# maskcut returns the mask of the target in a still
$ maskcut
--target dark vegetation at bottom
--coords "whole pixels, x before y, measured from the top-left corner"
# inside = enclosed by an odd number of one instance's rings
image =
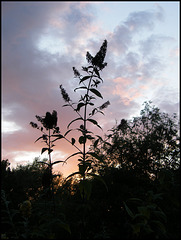
[[[54,197],[42,184],[42,177],[47,168],[36,164],[36,159],[32,165],[20,166],[11,171],[8,167],[8,161],[1,161],[2,189],[1,204],[2,208],[1,217],[2,222],[1,224],[2,238],[7,239],[32,239],[134,239],[180,239],[180,174],[179,170],[164,169],[160,170],[157,178],[153,181],[146,175],[141,174],[135,170],[124,170],[120,168],[110,167],[105,168],[101,174],[108,187],[108,191],[103,187],[101,182],[95,179],[90,179],[92,187],[92,192],[89,200],[82,199],[80,193],[77,180],[73,179],[66,181],[61,176],[54,180]]]

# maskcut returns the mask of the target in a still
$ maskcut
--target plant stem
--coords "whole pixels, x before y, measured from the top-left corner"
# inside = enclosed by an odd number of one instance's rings
[[[87,111],[88,99],[88,95],[90,87],[90,86],[92,79],[94,71],[93,71],[91,76],[89,82],[86,95],[86,100],[84,112],[84,116],[83,120],[84,124],[84,131],[83,136],[84,136],[83,151],[83,163],[85,163],[86,151],[85,147],[86,147],[85,141],[86,137],[86,129],[87,115]],[[85,175],[84,173],[83,179],[85,180]]]
[[[51,137],[50,130],[49,128],[48,143],[49,150],[48,153],[49,157],[50,171],[50,179],[51,177],[50,186],[50,193],[52,194],[53,202],[53,209],[55,213],[55,202],[54,193],[53,178],[52,168],[51,155],[51,150],[50,152],[51,148]]]
[[[51,143],[50,138],[51,138],[50,134],[50,130],[49,128],[49,132],[48,139],[49,139],[48,144],[49,149],[48,153],[49,157],[49,163],[51,167],[51,152],[50,151],[51,147]]]
[[[86,95],[86,99],[84,112],[83,125],[84,123],[83,127],[84,126],[83,130],[84,128],[83,135],[84,139],[83,146],[83,166],[85,166],[86,154],[86,130],[87,114],[87,109],[88,101],[88,97],[90,86],[92,79],[94,71],[93,71],[91,76],[89,82]],[[84,187],[83,190],[83,204],[85,201],[85,196]],[[85,170],[83,173],[83,181],[85,181]]]

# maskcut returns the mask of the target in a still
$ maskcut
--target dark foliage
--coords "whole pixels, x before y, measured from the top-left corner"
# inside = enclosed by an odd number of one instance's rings
[[[105,40],[94,58],[88,51],[86,57],[89,67],[82,67],[82,71],[87,73],[84,77],[77,69],[73,68],[74,75],[79,81],[79,86],[73,91],[84,90],[85,94],[80,96],[78,103],[73,103],[65,89],[60,85],[61,94],[67,106],[72,108],[77,114],[78,118],[74,119],[68,124],[66,133],[62,134],[57,124],[57,111],[47,112],[45,116],[41,117],[37,115],[36,118],[41,124],[30,122],[31,127],[40,130],[42,135],[34,142],[42,139],[46,147],[42,148],[41,153],[48,152],[49,158],[42,161],[35,159],[33,163],[17,167],[11,170],[9,160],[1,160],[1,206],[2,239],[153,239],[180,239],[180,141],[176,115],[171,117],[167,114],[163,113],[149,102],[144,102],[144,107],[139,116],[130,120],[122,119],[120,123],[112,128],[109,133],[104,139],[89,130],[88,124],[92,124],[101,129],[97,121],[93,118],[95,114],[102,112],[111,103],[107,101],[98,107],[94,107],[96,98],[104,98],[97,88],[103,81],[99,72],[108,64],[104,62],[107,49],[107,41]],[[64,139],[77,151],[62,162],[66,162],[71,156],[78,156],[78,171],[71,174],[68,178],[64,179],[61,174],[54,175],[52,166],[63,161],[52,161],[51,156],[55,142]],[[72,131],[69,127],[75,122],[81,123],[77,129],[81,135],[77,138],[68,139],[67,135]],[[85,150],[88,141],[92,144],[89,150]]]
[[[107,167],[102,176],[108,187],[108,192],[102,186],[101,182],[96,179],[90,180],[92,184],[92,194],[90,199],[83,204],[78,185],[78,182],[72,179],[65,181],[62,179],[55,184],[62,183],[59,187],[57,186],[54,196],[56,211],[53,210],[52,200],[47,199],[46,191],[43,186],[40,180],[46,171],[41,168],[33,175],[34,167],[30,166],[26,167],[20,167],[12,171],[7,168],[3,175],[2,183],[6,178],[7,185],[2,184],[5,197],[2,196],[2,233],[9,238],[28,238],[45,239],[49,238],[58,239],[85,239],[124,239],[142,239],[179,239],[180,237],[180,176],[179,170],[169,169],[162,169],[157,179],[153,181],[147,175],[141,176],[135,174],[133,170],[128,170],[112,167]],[[26,199],[31,199],[31,209],[29,218],[24,218],[20,210],[20,203],[23,203]],[[21,178],[28,180],[22,184]],[[34,185],[33,192],[29,189]],[[30,182],[30,175],[32,180]]]
[[[141,111],[141,118],[137,117],[134,121],[121,120],[120,124],[111,129],[111,133],[108,137],[110,141],[95,147],[95,153],[100,156],[99,160],[92,155],[94,162],[93,169],[101,178],[106,184],[108,191],[103,187],[100,179],[93,178],[85,179],[87,186],[91,186],[91,197],[87,200],[82,202],[79,180],[71,178],[67,181],[62,178],[53,179],[54,183],[54,198],[50,197],[48,193],[51,175],[46,165],[36,159],[33,164],[25,166],[20,166],[15,169],[11,170],[9,161],[5,160],[1,161],[1,173],[2,191],[1,195],[2,211],[2,229],[3,237],[14,238],[29,238],[44,239],[48,238],[59,239],[180,239],[180,165],[178,127],[176,124],[176,117],[173,118],[166,115],[157,110],[157,115],[154,119],[156,108],[146,104],[146,108],[150,109],[148,117],[152,124],[138,131],[137,136],[128,134],[135,132],[135,125],[139,130],[140,124],[145,124],[148,120],[145,116],[145,109]],[[150,146],[149,142],[151,138],[147,136],[152,136],[152,147],[149,153],[152,157],[152,161],[157,162],[157,169],[153,169],[153,163],[150,162],[149,157],[145,158],[145,154]],[[159,153],[153,144],[156,139],[159,146],[167,144],[167,149],[161,147]],[[138,139],[143,141],[137,145],[137,151],[132,149],[132,145],[137,144]],[[139,157],[143,157],[144,161],[138,161],[138,155],[141,148],[143,152]],[[134,167],[128,163],[130,159],[135,163]],[[120,153],[126,161],[120,161]],[[158,164],[159,156],[162,160],[162,165]],[[173,161],[168,161],[171,155]],[[162,133],[158,135],[156,129]],[[163,154],[165,158],[165,163],[163,160]],[[106,155],[101,156],[101,152]],[[144,119],[143,123],[140,119]],[[26,200],[30,200],[31,204]]]

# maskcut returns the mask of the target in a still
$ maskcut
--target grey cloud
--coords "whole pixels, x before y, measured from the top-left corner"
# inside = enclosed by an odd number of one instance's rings
[[[124,23],[126,25],[127,25],[130,30],[137,33],[145,29],[152,30],[154,27],[157,21],[162,21],[164,17],[163,10],[161,7],[157,7],[157,10],[148,10],[144,11],[134,12],[129,15],[127,19]]]
[[[12,47],[16,47],[16,45],[20,44],[25,39],[29,45],[32,41],[36,41],[35,36],[46,26],[47,22],[48,14],[48,9],[46,4],[43,5],[38,3],[36,4],[32,2],[31,3],[27,2],[5,2],[7,3],[3,3],[3,32],[4,44],[12,44]]]
[[[141,32],[139,31],[144,31],[149,30],[147,31],[153,30],[153,29],[158,21],[162,21],[164,17],[164,14],[162,8],[158,7],[157,10],[149,10],[130,13],[126,21],[120,23],[120,25],[114,30],[113,34],[110,34],[109,36],[112,50],[120,54],[124,54],[132,44],[136,44],[133,40],[136,35]]]
[[[175,87],[171,88],[166,85],[162,84],[162,86],[156,88],[156,90],[154,93],[152,100],[155,105],[159,105],[157,106],[161,108],[160,109],[167,112],[171,114],[174,113],[178,113],[178,115],[180,111],[179,107],[180,105],[179,94],[178,90],[177,90],[173,88]]]
[[[149,59],[145,60],[145,64],[144,62],[140,70],[140,71],[144,80],[149,80],[150,82],[150,78],[154,78],[156,76],[158,78],[164,66],[163,67],[162,60],[160,58],[156,57],[150,57]]]
[[[151,55],[157,55],[159,54],[162,49],[163,51],[164,46],[167,45],[167,50],[168,48],[168,44],[173,43],[174,41],[174,39],[168,36],[159,35],[151,34],[148,38],[139,42],[140,47],[139,49],[142,54],[144,57],[145,58],[150,56]]]
[[[130,31],[127,26],[121,25],[117,27],[114,32],[109,38],[110,38],[110,43],[111,49],[112,49],[120,54],[124,54],[125,53],[132,42],[132,36]]]

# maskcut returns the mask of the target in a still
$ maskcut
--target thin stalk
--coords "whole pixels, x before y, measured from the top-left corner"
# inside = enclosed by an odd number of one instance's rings
[[[86,130],[87,114],[87,110],[88,100],[88,95],[90,88],[90,86],[92,79],[94,71],[93,71],[91,76],[89,82],[86,95],[86,100],[84,112],[84,116],[83,120],[84,124],[84,132],[83,134],[85,139],[86,134],[85,130]],[[85,147],[85,142],[84,140],[83,147],[83,160],[85,163],[86,150],[85,152],[86,148],[85,150],[86,145]]]
[[[88,97],[90,86],[92,79],[94,71],[93,71],[91,76],[89,82],[86,95],[86,99],[84,111],[84,116],[83,120],[84,126],[83,124],[84,128],[83,137],[84,137],[83,150],[83,164],[85,167],[86,151],[86,141],[85,143],[86,135],[86,130],[87,114],[87,109],[88,101]],[[83,204],[85,200],[85,193],[83,188]],[[85,181],[85,172],[84,170],[83,177],[83,181]]]
[[[50,138],[51,138],[50,133],[50,129],[49,129],[48,142],[49,152],[48,150],[49,159],[49,163],[51,167],[51,152],[50,151],[51,147],[51,143]]]
[[[54,193],[53,178],[52,168],[51,155],[51,150],[50,152],[51,148],[51,142],[50,138],[51,140],[50,130],[49,128],[48,142],[49,152],[48,150],[49,160],[50,168],[50,172],[51,176],[50,174],[51,179],[50,186],[50,192],[52,192],[53,204],[53,208],[55,213],[55,204]]]

